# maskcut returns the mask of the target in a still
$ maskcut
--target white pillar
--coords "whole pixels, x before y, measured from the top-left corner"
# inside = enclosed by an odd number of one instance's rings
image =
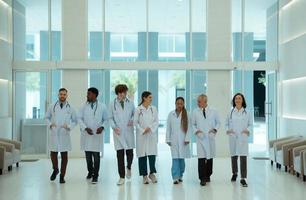
[[[87,29],[88,31],[87,24],[87,0],[63,0],[62,3],[62,34],[63,40],[62,44],[63,56],[63,61],[83,61],[87,60]],[[73,107],[78,111],[80,107],[86,100],[86,95],[88,84],[88,70],[75,70],[63,70],[62,77],[62,86],[68,89],[69,93],[68,100]],[[78,157],[83,156],[83,152],[80,151],[80,130],[78,125],[71,133],[72,143],[72,152],[69,154],[74,157]]]
[[[207,35],[208,61],[231,61],[231,0],[208,0],[207,7]],[[229,156],[229,151],[228,138],[225,132],[224,125],[225,119],[227,114],[230,109],[231,89],[231,71],[217,71],[209,70],[208,75],[207,82],[208,88],[207,92],[209,105],[210,105],[218,110],[222,124],[218,134],[217,133],[216,142],[217,147],[216,152],[217,156],[220,157]]]

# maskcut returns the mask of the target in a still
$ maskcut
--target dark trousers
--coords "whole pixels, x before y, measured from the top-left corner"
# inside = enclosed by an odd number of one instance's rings
[[[240,168],[241,178],[243,178],[243,179],[247,177],[247,156],[240,156]],[[238,156],[233,156],[231,157],[232,173],[236,175],[237,175],[238,171]]]
[[[125,159],[124,161],[125,154],[126,152],[127,162],[127,167],[130,171],[133,159],[133,149],[127,149],[129,150],[120,149],[122,150],[117,150],[117,159],[118,171],[120,178],[125,178]]]
[[[94,178],[98,178],[99,174],[100,162],[100,152],[85,151],[87,165],[88,173],[90,173],[92,174]]]
[[[65,177],[66,171],[68,160],[68,152],[60,152],[61,156],[61,176]],[[58,170],[58,152],[52,152],[51,150],[50,155],[51,159],[53,168],[53,170]]]
[[[147,166],[147,159],[149,160],[150,174],[156,173],[155,163],[156,161],[156,156],[154,155],[150,155],[148,156],[140,157],[138,158],[139,172],[140,176],[146,176],[148,175]]]
[[[209,179],[213,172],[213,159],[199,158],[198,161],[198,171],[199,179],[201,180],[205,180]]]

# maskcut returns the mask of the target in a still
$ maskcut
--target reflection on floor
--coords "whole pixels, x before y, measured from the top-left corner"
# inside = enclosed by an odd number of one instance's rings
[[[300,200],[305,199],[306,193],[305,188],[306,184],[296,177],[282,171],[277,171],[271,167],[269,161],[249,159],[249,165],[248,178],[249,188],[244,188],[240,187],[239,183],[230,183],[231,170],[229,158],[217,158],[214,162],[214,173],[212,177],[212,182],[205,187],[201,187],[197,179],[197,159],[193,158],[186,161],[186,171],[183,184],[173,186],[170,174],[171,162],[169,151],[160,150],[157,161],[158,179],[159,183],[155,184],[143,185],[142,180],[138,175],[137,161],[135,160],[132,170],[133,174],[132,179],[126,182],[125,185],[119,187],[115,184],[118,178],[115,155],[112,146],[106,145],[106,157],[102,158],[100,180],[97,185],[93,185],[85,180],[86,172],[85,159],[69,159],[67,176],[65,185],[60,185],[57,179],[54,183],[49,181],[49,176],[51,172],[51,165],[49,160],[43,159],[36,162],[26,162],[22,163],[19,169],[14,168],[12,172],[0,176],[0,200],[35,200],[78,199],[82,200],[101,199],[109,200],[124,199],[140,200],[149,199],[155,200],[162,199],[171,199],[175,200],[186,199],[219,199],[236,200],[243,199],[262,200],[266,199],[289,200]]]
[[[256,118],[254,122],[253,135],[254,133],[253,141],[254,142],[249,145],[250,149],[250,154],[251,156],[262,157],[268,157],[267,144],[267,132],[265,120],[264,118]]]

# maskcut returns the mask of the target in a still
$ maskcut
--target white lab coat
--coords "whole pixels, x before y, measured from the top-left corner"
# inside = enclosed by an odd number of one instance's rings
[[[245,129],[246,129],[251,133],[252,133],[253,125],[253,114],[243,108],[241,108],[238,112],[238,108],[233,108],[229,113],[227,117],[225,125],[226,125],[226,130],[230,130],[232,129],[234,133],[229,135],[229,139],[230,155],[233,156],[247,156],[248,154],[248,135],[241,132]]]
[[[60,152],[71,151],[71,144],[70,131],[69,131],[62,127],[66,124],[71,131],[76,125],[77,123],[77,116],[75,110],[70,106],[68,102],[64,102],[62,108],[60,107],[60,103],[58,100],[57,102],[50,105],[45,115],[45,119],[50,130],[49,139],[49,150],[55,152]],[[52,128],[51,130],[50,127],[53,122],[57,126]]]
[[[118,128],[120,129],[120,135],[117,135],[113,130],[113,138],[114,142],[115,150],[126,149],[131,149],[135,148],[135,139],[133,122],[133,118],[135,110],[135,107],[133,102],[126,98],[124,101],[124,110],[122,107],[120,103],[117,98],[109,104],[109,118],[110,126],[113,128],[111,129]],[[131,125],[127,124],[131,123]]]
[[[102,127],[106,128],[108,117],[107,109],[106,105],[97,101],[96,102],[93,108],[91,108],[91,103],[87,102],[80,108],[79,115],[79,122],[81,133],[81,150],[86,151],[101,152],[103,157],[104,145],[104,131],[100,134],[96,134],[98,127]],[[84,129],[88,128],[92,129],[93,133],[93,135],[89,135]]]
[[[178,117],[175,110],[169,113],[167,120],[166,139],[166,143],[171,143],[170,150],[171,148],[171,154],[173,159],[180,159],[189,158],[190,156],[190,146],[188,143],[186,146],[185,142],[190,142],[190,131],[192,130],[191,123],[190,115],[188,114],[187,113],[188,119],[188,129],[187,133],[184,132],[181,125],[181,121],[182,113],[180,113]]]
[[[158,114],[157,110],[154,106],[150,106],[146,109],[142,104],[135,109],[134,120],[134,124],[136,128],[136,151],[137,157],[142,157],[150,155],[157,155],[158,133],[158,124],[159,126]],[[144,134],[144,130],[148,127],[152,130],[149,132]]]
[[[208,132],[212,129],[216,129],[217,131],[220,126],[220,121],[219,116],[216,110],[208,106],[205,108],[206,118],[204,118],[203,111],[201,108],[198,108],[194,109],[192,117],[192,123],[194,135],[198,130],[202,132],[203,133],[196,134],[197,154],[198,158],[204,158],[209,159],[214,158],[216,153],[215,134],[210,132]]]

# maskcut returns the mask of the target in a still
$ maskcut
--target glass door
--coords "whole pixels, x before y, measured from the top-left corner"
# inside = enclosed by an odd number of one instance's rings
[[[275,89],[277,88],[276,83],[277,76],[275,71],[271,71],[273,72],[268,72],[266,78],[267,76],[266,85],[267,83],[266,92],[265,112],[266,117],[267,131],[267,139],[269,140],[276,139],[277,137],[277,116],[276,112],[277,108],[276,93],[277,90]]]

